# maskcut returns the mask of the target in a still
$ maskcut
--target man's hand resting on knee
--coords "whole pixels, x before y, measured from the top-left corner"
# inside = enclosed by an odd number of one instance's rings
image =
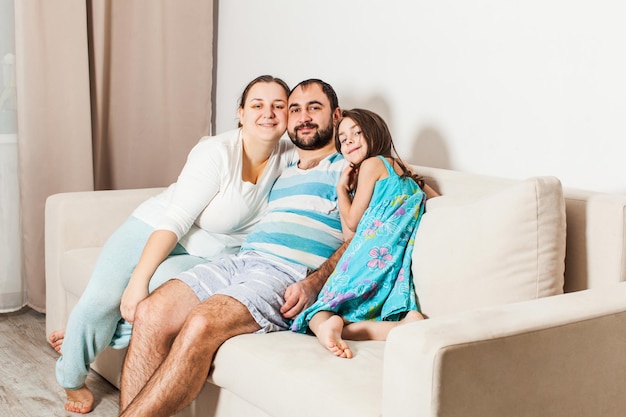
[[[337,265],[338,261],[345,251],[349,243],[349,241],[343,243],[329,259],[322,264],[318,270],[312,272],[303,280],[289,286],[286,290],[284,298],[285,302],[281,309],[281,313],[285,319],[293,319],[302,311],[316,300],[319,292]]]

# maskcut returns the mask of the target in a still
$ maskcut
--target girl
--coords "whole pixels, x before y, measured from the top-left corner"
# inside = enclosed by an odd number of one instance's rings
[[[267,197],[274,181],[285,167],[297,160],[297,152],[289,140],[280,140],[287,127],[287,104],[289,89],[283,80],[266,75],[252,80],[243,91],[238,110],[239,128],[213,137],[203,137],[191,151],[177,182],[161,194],[142,203],[105,244],[88,285],[69,317],[66,329],[53,331],[48,338],[53,348],[62,354],[56,364],[56,377],[67,394],[66,410],[85,414],[93,409],[94,396],[84,383],[90,366],[98,354],[107,347],[122,348],[127,346],[137,304],[164,281],[196,265],[226,254],[237,252],[247,233],[258,221],[267,204]]]
[[[337,187],[339,206],[345,240],[353,238],[319,295],[317,301],[298,316],[292,325],[292,330],[303,333],[310,329],[324,346],[337,356],[349,359],[354,355],[344,340],[385,340],[390,330],[399,324],[423,319],[418,309],[411,276],[411,257],[415,233],[423,212],[426,198],[439,195],[429,187],[398,158],[393,156],[396,152],[387,125],[381,117],[366,109],[343,110],[336,137],[336,147],[350,164],[342,174]]]

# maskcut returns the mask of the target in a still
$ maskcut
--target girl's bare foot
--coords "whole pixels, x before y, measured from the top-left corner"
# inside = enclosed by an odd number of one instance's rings
[[[404,324],[420,320],[424,320],[424,316],[419,312],[415,310],[410,310],[403,319],[399,321],[399,324]]]
[[[65,333],[65,329],[60,329],[62,330],[56,330],[52,332],[51,333],[48,338],[49,343],[54,350],[58,353],[60,353],[61,348],[64,338]]]
[[[64,408],[68,411],[85,414],[91,412],[93,409],[94,401],[94,397],[91,391],[86,387],[88,386],[84,385],[82,387],[75,390],[70,390],[66,389],[67,400]]]
[[[317,327],[316,335],[321,344],[326,347],[329,351],[337,356],[344,358],[353,358],[353,353],[345,341],[341,337],[344,324],[343,319],[339,316],[333,315]]]

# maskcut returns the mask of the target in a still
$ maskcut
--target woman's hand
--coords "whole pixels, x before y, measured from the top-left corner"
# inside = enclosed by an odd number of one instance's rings
[[[135,313],[137,305],[144,299],[148,296],[148,290],[147,286],[143,285],[133,285],[132,279],[131,281],[125,290],[122,296],[120,308],[120,311],[123,318],[130,323],[134,322]]]

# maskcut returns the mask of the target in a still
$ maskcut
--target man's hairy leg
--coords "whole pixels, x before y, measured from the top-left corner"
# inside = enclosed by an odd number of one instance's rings
[[[260,328],[245,306],[231,297],[220,295],[215,295],[193,308],[177,337],[175,338],[169,353],[161,365],[154,373],[145,386],[120,416],[126,417],[133,416],[170,416],[186,407],[198,395],[205,383],[215,353],[222,343],[236,335],[255,332]]]
[[[124,410],[137,395],[167,355],[174,339],[182,327],[190,311],[200,302],[195,294],[188,285],[178,280],[172,280],[165,283],[144,300],[137,307],[131,340],[123,368],[120,389],[120,411]]]

